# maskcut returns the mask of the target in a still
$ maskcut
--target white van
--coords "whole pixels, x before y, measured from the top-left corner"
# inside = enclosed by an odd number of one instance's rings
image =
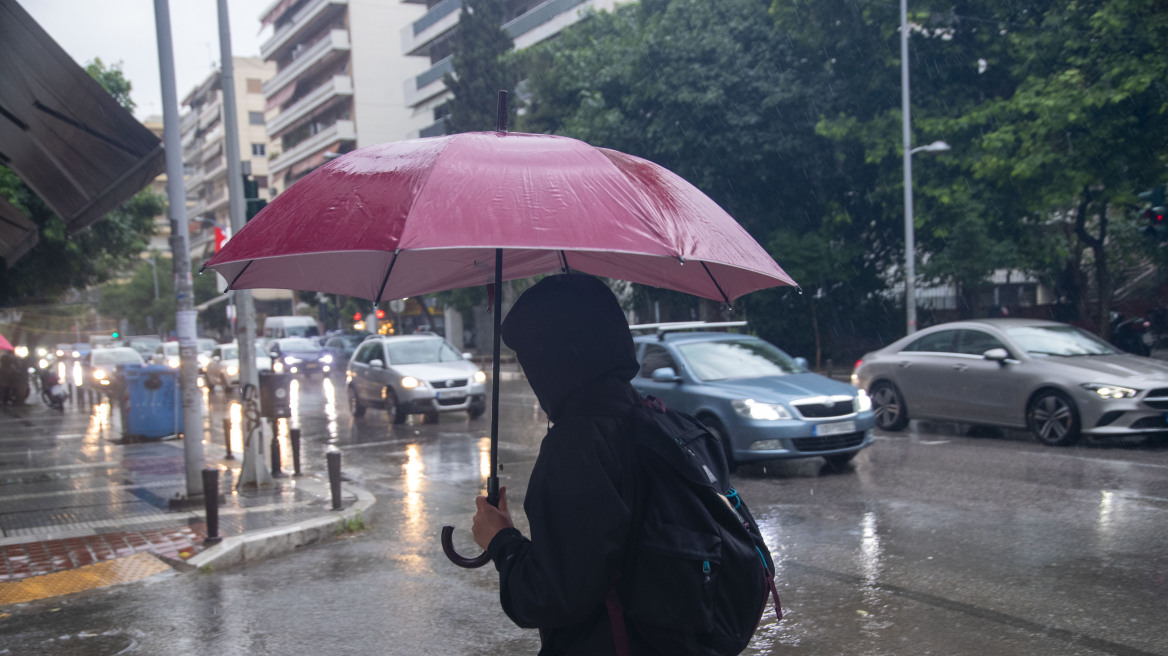
[[[264,337],[274,339],[296,336],[301,337],[314,337],[320,335],[317,323],[312,317],[304,316],[275,316],[266,318],[264,324]]]

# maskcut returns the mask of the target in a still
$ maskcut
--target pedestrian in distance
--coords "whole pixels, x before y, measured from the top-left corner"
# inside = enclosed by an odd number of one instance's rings
[[[542,656],[576,655],[711,654],[740,653],[760,619],[774,565],[744,505],[724,497],[689,507],[670,506],[670,499],[686,497],[670,472],[652,469],[659,462],[639,446],[656,430],[649,420],[635,421],[638,412],[663,419],[682,415],[650,412],[630,382],[639,369],[628,323],[615,296],[601,280],[580,273],[545,277],[518,298],[501,326],[501,338],[514,352],[550,424],[530,477],[523,507],[530,529],[530,539],[513,526],[505,487],[500,489],[497,509],[478,496],[472,530],[475,542],[489,554],[500,576],[500,597],[503,610],[518,627],[539,629]],[[676,444],[701,434],[689,454],[706,456],[700,483],[709,486],[706,476],[728,482],[728,469],[717,441],[690,417],[688,438],[664,435],[665,449],[683,453]],[[675,533],[662,538],[663,515],[689,515],[699,519],[713,511],[749,524],[754,537],[739,524],[733,537],[717,527],[698,526],[681,538]],[[745,615],[732,640],[725,639],[721,616]],[[685,558],[641,556],[656,545]],[[726,602],[746,607],[745,613],[712,607]],[[722,550],[740,544],[739,553]]]

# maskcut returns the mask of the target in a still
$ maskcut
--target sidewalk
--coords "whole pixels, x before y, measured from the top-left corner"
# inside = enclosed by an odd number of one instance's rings
[[[332,537],[339,527],[373,505],[373,496],[348,482],[342,483],[341,510],[334,510],[327,476],[320,470],[293,477],[290,458],[284,457],[284,473],[270,489],[234,489],[242,462],[238,429],[233,431],[237,449],[234,459],[226,458],[221,426],[213,426],[204,445],[206,465],[220,471],[219,543],[206,545],[208,528],[202,498],[187,504],[183,441],[176,439],[123,444],[117,422],[109,419],[108,407],[69,403],[63,413],[52,410],[31,397],[27,406],[0,406],[0,606],[132,581],[173,569],[222,568],[287,552]]]

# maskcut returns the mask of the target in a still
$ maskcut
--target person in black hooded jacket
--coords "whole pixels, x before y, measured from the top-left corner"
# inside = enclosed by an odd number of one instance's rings
[[[489,553],[499,573],[501,605],[507,616],[521,628],[539,628],[542,645],[540,656],[617,653],[605,605],[613,574],[621,567],[633,513],[633,445],[626,435],[627,417],[640,398],[629,382],[638,370],[631,333],[615,296],[603,282],[588,275],[566,274],[544,278],[519,297],[503,323],[501,338],[514,350],[528,380],[551,424],[532,472],[524,505],[532,536],[528,539],[513,527],[506,502],[506,489],[501,490],[499,508],[491,507],[483,496],[477,498],[472,530],[476,542]],[[638,641],[631,626],[628,644],[634,654],[653,654],[649,646]]]

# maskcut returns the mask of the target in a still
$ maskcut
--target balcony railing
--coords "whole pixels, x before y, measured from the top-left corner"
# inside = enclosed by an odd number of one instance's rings
[[[350,50],[350,42],[348,32],[342,29],[333,29],[326,36],[315,43],[282,70],[263,84],[262,88],[265,98],[269,98],[297,79],[330,54],[334,52]]]
[[[269,136],[274,137],[291,125],[306,116],[319,107],[339,96],[351,96],[353,92],[352,79],[348,76],[337,75],[315,89],[283,111],[267,123],[266,129]]]
[[[429,9],[421,18],[401,29],[402,49],[404,55],[416,55],[419,48],[457,25],[462,4],[462,0],[444,0]]]
[[[445,74],[454,72],[453,59],[451,55],[438,62],[422,73],[413,78],[407,79],[405,83],[404,96],[404,102],[406,106],[413,106],[424,100],[445,90],[445,86],[441,84]]]
[[[338,141],[352,141],[356,140],[355,122],[348,120],[340,120],[327,128],[306,139],[269,161],[270,176],[274,177],[281,173],[290,166],[329,145]]]
[[[317,0],[310,2],[293,16],[291,20],[274,33],[270,39],[261,45],[260,52],[264,59],[269,60],[284,46],[303,34],[305,29],[309,27],[330,7],[347,5],[348,0]]]
[[[517,39],[522,35],[548,22],[578,5],[582,4],[589,0],[549,0],[505,24],[503,28],[513,39]]]
[[[199,112],[199,116],[198,123],[199,129],[203,129],[210,125],[219,118],[221,106],[221,102],[213,102]]]

